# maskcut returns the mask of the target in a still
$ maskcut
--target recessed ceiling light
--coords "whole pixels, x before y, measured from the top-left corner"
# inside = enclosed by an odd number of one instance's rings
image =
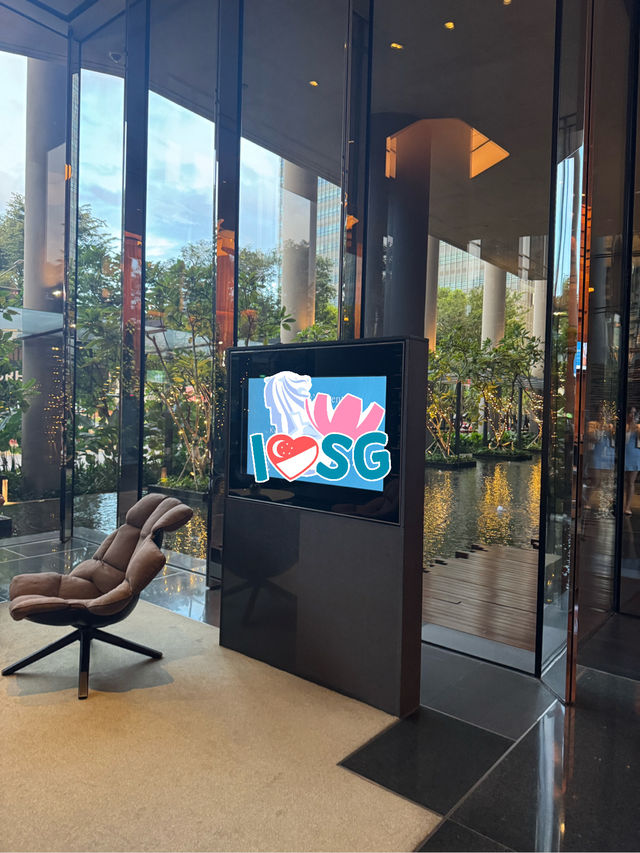
[[[391,42],[390,44],[390,48],[397,51],[400,51],[404,49],[404,45],[400,43],[395,42]]]
[[[309,85],[313,87],[318,87],[319,83],[315,80],[311,80],[310,82],[309,80]]]
[[[455,25],[453,21],[448,21],[444,23],[444,27],[449,30],[453,30],[455,27]]]
[[[510,5],[511,5],[512,0],[503,0],[503,5],[507,6]]]

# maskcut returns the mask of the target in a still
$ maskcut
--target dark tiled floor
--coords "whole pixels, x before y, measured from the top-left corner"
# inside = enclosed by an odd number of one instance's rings
[[[517,672],[428,645],[422,647],[421,704],[509,738],[516,739],[526,732],[556,699],[538,679]]]
[[[452,814],[456,821],[517,851],[640,851],[640,822],[637,815],[640,798],[640,682],[586,669],[581,672],[578,684],[578,701],[575,707],[565,709],[558,704],[554,705],[537,724],[505,757]]]
[[[415,714],[397,723],[341,763],[345,767],[434,811],[446,814],[506,751],[512,744],[511,740],[432,710],[421,707]]]
[[[636,617],[617,614],[613,614],[607,621],[584,645],[580,644],[578,659],[580,665],[634,679],[640,679],[640,618]]]

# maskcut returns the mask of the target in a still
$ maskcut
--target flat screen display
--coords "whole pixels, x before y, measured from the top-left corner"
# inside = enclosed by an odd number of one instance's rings
[[[301,344],[229,350],[228,358],[229,380],[229,448],[227,492],[229,496],[284,504],[399,523],[400,469],[404,340],[321,344]]]
[[[289,371],[282,371],[271,376],[248,379],[247,448],[247,474],[252,475],[256,483],[263,483],[273,478],[292,482],[302,477],[306,482],[377,491],[383,491],[383,482],[391,468],[390,453],[386,448],[388,436],[385,430],[386,396],[386,376],[348,377],[314,377]]]

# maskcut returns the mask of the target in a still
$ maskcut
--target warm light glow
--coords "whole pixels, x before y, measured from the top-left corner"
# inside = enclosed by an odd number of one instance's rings
[[[396,160],[397,140],[395,136],[389,136],[386,140],[385,169],[385,177],[395,179],[396,177]]]
[[[309,85],[313,87],[318,87],[318,82],[314,80],[310,80],[312,81],[309,81]]]
[[[444,23],[444,27],[448,30],[452,30],[456,27],[453,21],[448,21]]]
[[[395,42],[391,42],[390,44],[390,48],[397,51],[400,51],[404,49],[404,45],[400,43]]]
[[[507,6],[510,5],[511,5],[511,0],[503,0],[503,5]]]
[[[473,178],[510,156],[508,151],[495,143],[486,136],[472,127],[471,138],[470,171],[470,178]]]

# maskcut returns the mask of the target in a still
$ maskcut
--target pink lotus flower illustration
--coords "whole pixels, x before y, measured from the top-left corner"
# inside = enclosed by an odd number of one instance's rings
[[[363,400],[351,394],[345,394],[334,410],[329,394],[319,392],[311,403],[309,398],[305,402],[307,414],[315,429],[322,435],[326,435],[330,433],[340,433],[351,437],[354,441],[362,435],[368,432],[377,430],[384,418],[385,410],[377,403],[371,403],[363,412]]]

